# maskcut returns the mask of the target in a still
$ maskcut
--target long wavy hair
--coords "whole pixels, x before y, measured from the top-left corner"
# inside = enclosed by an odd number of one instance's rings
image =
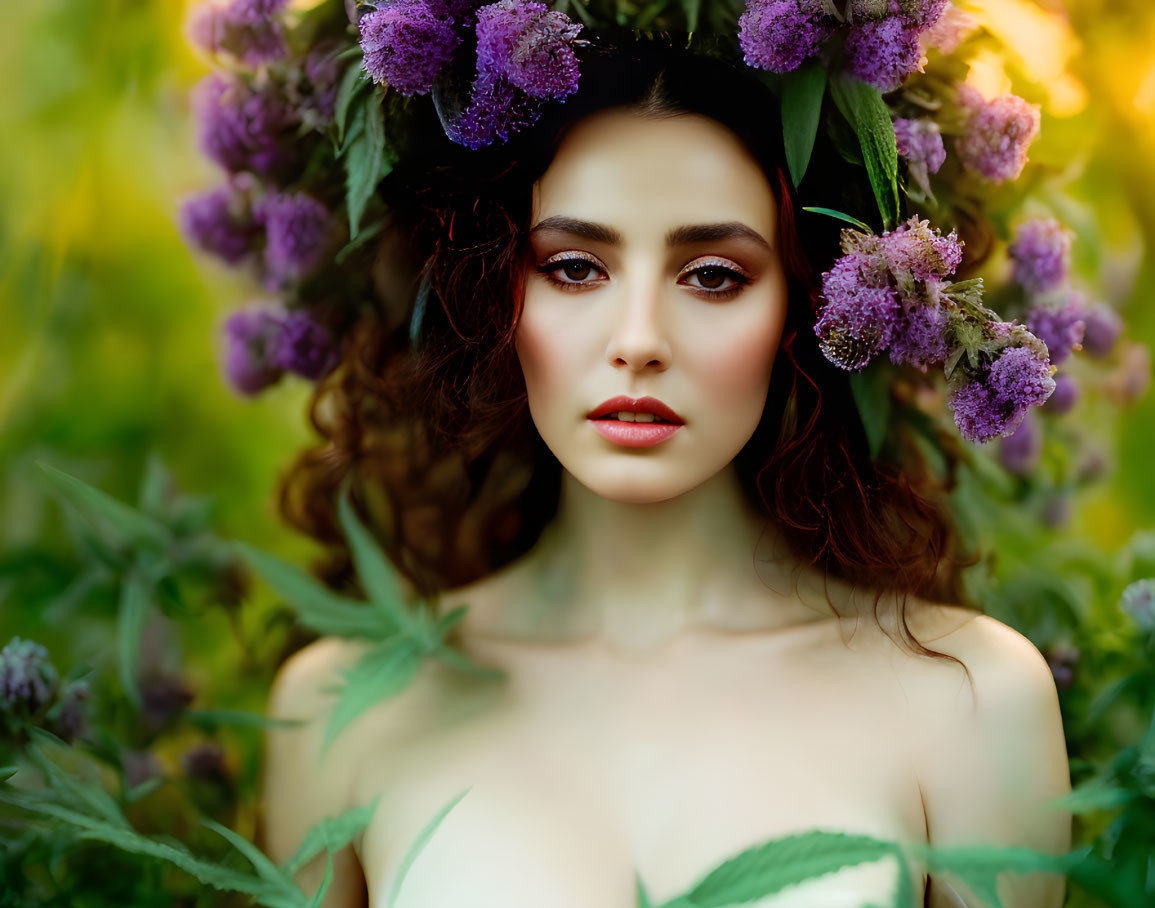
[[[514,341],[529,255],[532,185],[544,173],[569,128],[590,113],[619,107],[655,118],[699,113],[732,129],[763,168],[777,199],[781,253],[790,279],[787,321],[760,424],[734,462],[745,494],[778,530],[798,562],[876,591],[875,618],[883,591],[899,593],[902,639],[924,654],[954,659],[920,645],[906,623],[907,594],[965,605],[959,544],[944,502],[954,469],[938,477],[912,451],[898,464],[873,461],[847,376],[822,356],[813,331],[821,272],[838,252],[838,224],[830,218],[800,213],[799,196],[787,174],[777,98],[753,72],[699,46],[693,53],[665,35],[601,32],[582,50],[580,89],[506,144],[470,152],[447,140],[428,98],[394,100],[388,122],[398,124],[398,158],[382,187],[391,212],[374,265],[375,297],[352,332],[339,366],[314,390],[310,416],[321,440],[299,455],[281,479],[280,508],[290,522],[325,544],[332,557],[321,572],[336,586],[351,584],[347,553],[335,516],[335,497],[342,484],[416,594],[427,599],[496,571],[531,548],[557,509],[562,468],[532,427]],[[818,147],[800,192],[809,204],[869,215],[874,203],[862,176],[835,148]]]

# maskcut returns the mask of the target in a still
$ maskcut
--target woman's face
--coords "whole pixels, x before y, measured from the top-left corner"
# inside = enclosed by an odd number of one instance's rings
[[[531,240],[532,258],[516,340],[531,416],[544,441],[566,470],[599,496],[634,504],[670,499],[696,487],[725,468],[752,435],[760,419],[787,310],[787,282],[778,249],[776,200],[761,168],[731,131],[709,118],[692,114],[660,119],[614,109],[586,117],[567,134],[549,168],[534,186]],[[618,396],[660,400],[682,424],[590,418],[604,403]],[[610,410],[635,410],[633,403],[609,403]]]

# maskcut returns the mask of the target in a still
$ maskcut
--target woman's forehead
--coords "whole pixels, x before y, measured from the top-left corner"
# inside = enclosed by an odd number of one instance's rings
[[[595,114],[576,124],[564,138],[550,166],[533,188],[534,223],[549,217],[564,216],[611,224],[626,235],[644,227],[665,230],[688,223],[735,221],[744,223],[769,238],[773,232],[777,206],[769,183],[761,167],[731,130],[707,117],[690,114],[667,117],[648,116],[634,111],[613,110]]]

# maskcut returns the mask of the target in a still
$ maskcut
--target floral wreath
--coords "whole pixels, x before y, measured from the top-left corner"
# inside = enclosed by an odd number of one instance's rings
[[[1018,181],[1041,125],[1040,107],[1012,94],[988,99],[966,81],[968,54],[985,38],[975,19],[946,0],[726,0],[702,6],[697,0],[663,0],[641,11],[624,0],[559,0],[551,5],[530,0],[379,0],[371,2],[324,0],[303,12],[284,0],[209,0],[189,18],[188,37],[221,66],[193,91],[202,150],[227,172],[224,185],[186,199],[180,215],[190,244],[231,264],[250,267],[277,301],[256,303],[233,313],[224,324],[223,373],[242,394],[257,394],[289,372],[316,381],[332,369],[366,287],[351,287],[370,240],[382,227],[385,206],[376,189],[395,161],[385,103],[387,95],[430,96],[447,137],[470,150],[504,142],[577,90],[581,75],[577,50],[592,43],[582,36],[608,24],[686,32],[691,48],[700,34],[722,43],[780,97],[788,171],[798,187],[821,135],[858,167],[878,209],[861,215],[883,225],[880,234],[852,215],[820,207],[806,211],[843,218],[842,255],[825,274],[814,329],[825,357],[848,372],[873,454],[886,446],[890,401],[939,370],[945,379],[929,397],[945,402],[962,437],[977,444],[1002,437],[1001,462],[1011,473],[1028,474],[1038,462],[1042,431],[1034,408],[1056,417],[1074,408],[1081,385],[1060,366],[1077,350],[1095,359],[1127,360],[1131,378],[1115,379],[1115,399],[1134,399],[1145,387],[1150,362],[1139,344],[1118,352],[1122,322],[1114,307],[1086,296],[1071,280],[1072,231],[1050,215],[1020,217],[1004,235],[1011,279],[996,290],[1009,321],[984,304],[983,278],[953,279],[966,257],[957,226],[983,221],[984,199]],[[909,210],[915,206],[953,228],[947,233]],[[423,307],[416,305],[410,332],[415,339]],[[1024,191],[1020,211],[1033,205]]]

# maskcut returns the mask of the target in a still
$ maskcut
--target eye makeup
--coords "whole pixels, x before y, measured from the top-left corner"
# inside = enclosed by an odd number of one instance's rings
[[[698,296],[713,300],[725,300],[734,297],[754,279],[751,275],[731,261],[714,257],[696,259],[679,272],[678,279],[698,275],[699,283],[688,285]],[[538,272],[560,289],[569,291],[585,289],[604,280],[559,279],[558,274],[574,275],[564,270],[574,266],[583,267],[606,274],[605,269],[595,257],[578,251],[570,251],[552,256],[537,267]],[[703,285],[701,281],[714,279],[717,274],[730,282],[731,286],[716,288]]]

